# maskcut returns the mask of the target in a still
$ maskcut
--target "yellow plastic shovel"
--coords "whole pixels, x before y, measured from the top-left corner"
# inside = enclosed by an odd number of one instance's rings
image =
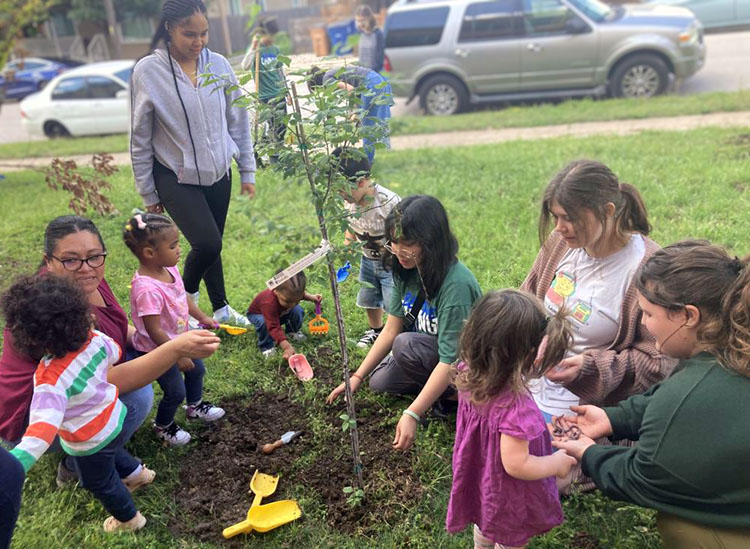
[[[250,482],[250,486],[255,495],[253,502],[248,512],[245,520],[223,530],[223,536],[227,539],[242,533],[248,533],[254,530],[261,532],[266,532],[295,520],[301,516],[301,510],[295,500],[283,500],[264,505],[260,505],[262,498],[272,495],[277,488],[279,477],[260,473],[256,470]]]

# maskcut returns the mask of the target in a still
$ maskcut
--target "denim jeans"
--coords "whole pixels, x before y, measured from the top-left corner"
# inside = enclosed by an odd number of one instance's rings
[[[127,440],[123,430],[119,435],[104,448],[93,454],[86,456],[74,456],[75,469],[79,475],[81,486],[88,490],[101,502],[105,509],[119,521],[124,522],[132,519],[136,514],[136,508],[130,493],[120,479],[127,477],[139,467],[139,462],[125,450],[124,445]]]
[[[370,286],[363,285],[359,290],[356,301],[357,306],[367,309],[377,309],[386,307],[389,305],[394,286],[392,273],[384,268],[379,260],[372,259],[362,256],[358,281],[369,283]]]
[[[255,328],[258,339],[258,344],[261,350],[264,351],[273,348],[275,344],[273,339],[268,332],[263,314],[250,314],[248,318]],[[292,309],[281,315],[280,320],[281,325],[284,326],[287,333],[292,333],[301,331],[304,314],[302,307],[298,304]]]
[[[0,488],[0,523],[0,549],[9,547],[20,509],[22,489],[24,481],[24,471],[21,463],[0,445]]]
[[[164,394],[158,406],[155,423],[160,426],[167,426],[173,422],[175,414],[180,404],[185,401],[189,404],[195,404],[201,401],[203,390],[203,381],[205,374],[205,365],[200,359],[193,359],[194,369],[181,372],[176,364],[161,376],[157,380]]]

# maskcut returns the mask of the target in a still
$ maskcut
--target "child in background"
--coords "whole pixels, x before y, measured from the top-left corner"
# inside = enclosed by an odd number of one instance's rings
[[[355,20],[356,26],[360,33],[358,45],[358,51],[359,57],[358,64],[377,72],[381,72],[383,68],[385,53],[385,45],[383,32],[377,26],[377,21],[371,8],[366,5],[360,5],[355,12]]]
[[[477,303],[462,332],[460,340],[460,355],[463,361],[457,365],[456,387],[460,390],[453,461],[453,481],[446,520],[446,529],[454,534],[473,522],[475,548],[492,548],[498,544],[507,549],[525,546],[531,537],[541,534],[562,523],[563,516],[554,477],[565,478],[576,460],[559,450],[553,454],[547,426],[526,385],[527,380],[540,376],[563,359],[572,336],[562,313],[548,320],[542,305],[533,295],[514,290],[489,292]],[[539,352],[543,338],[545,343],[543,352]]]
[[[176,265],[180,256],[179,233],[175,224],[168,218],[162,215],[146,213],[136,215],[128,221],[123,232],[124,242],[138,259],[140,264],[131,281],[131,315],[136,331],[132,339],[133,348],[141,355],[149,352],[187,330],[189,315],[208,327],[216,326],[215,321],[201,310],[187,294],[181,277]],[[224,416],[225,410],[202,399],[205,368],[202,360],[183,357],[157,380],[164,394],[159,404],[154,423],[154,430],[158,438],[171,445],[183,445],[189,443],[190,435],[175,423],[174,416],[179,405],[186,399],[186,419],[191,420],[198,419],[208,422],[217,420]]]
[[[382,255],[386,241],[385,236],[385,220],[401,199],[397,194],[371,180],[371,165],[363,153],[352,148],[343,148],[339,147],[332,152],[337,170],[350,182],[350,187],[341,193],[346,203],[345,207],[350,214],[349,227],[345,235],[345,246],[357,239],[364,243],[360,265],[359,281],[369,285],[360,287],[356,304],[366,310],[369,328],[358,341],[357,347],[366,348],[373,344],[384,327],[383,313],[384,305],[389,303],[394,285],[391,272],[382,267]]]
[[[265,289],[254,298],[247,311],[248,318],[255,328],[258,338],[258,344],[264,356],[268,359],[276,353],[276,344],[283,350],[283,359],[287,360],[297,352],[288,340],[287,335],[298,342],[307,338],[300,331],[302,327],[304,312],[299,304],[301,300],[320,303],[323,297],[319,294],[313,295],[306,292],[306,279],[304,272],[300,272],[273,290]]]
[[[283,144],[286,133],[286,126],[284,118],[286,114],[286,105],[289,101],[283,67],[278,58],[281,53],[280,49],[274,44],[274,38],[278,31],[278,24],[275,18],[267,17],[258,22],[258,32],[253,37],[251,45],[242,62],[242,68],[252,74],[253,78],[258,74],[259,80],[255,83],[260,101],[270,106],[274,112],[271,121],[272,138],[276,144]],[[271,162],[276,164],[277,156],[271,155]],[[260,67],[256,69],[256,61],[259,57]]]
[[[16,348],[28,356],[45,355],[36,370],[28,427],[20,442],[11,452],[21,463],[25,472],[45,453],[58,433],[63,450],[74,458],[81,485],[92,493],[112,516],[104,521],[104,531],[137,530],[145,525],[146,519],[136,508],[130,492],[153,481],[156,473],[141,465],[124,447],[126,442],[121,433],[127,410],[118,398],[118,389],[107,381],[107,372],[120,358],[122,351],[110,337],[92,329],[89,302],[78,284],[53,275],[21,278],[2,297],[2,309]]]

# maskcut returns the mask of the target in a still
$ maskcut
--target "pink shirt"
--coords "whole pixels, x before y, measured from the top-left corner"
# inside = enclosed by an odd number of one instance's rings
[[[144,326],[143,317],[151,315],[159,315],[161,328],[170,339],[175,337],[187,330],[189,316],[187,296],[183,282],[177,267],[166,267],[174,280],[170,283],[162,282],[151,277],[141,275],[136,271],[131,282],[131,316],[136,330],[132,342],[134,348],[141,352],[148,352],[159,346],[150,337]]]

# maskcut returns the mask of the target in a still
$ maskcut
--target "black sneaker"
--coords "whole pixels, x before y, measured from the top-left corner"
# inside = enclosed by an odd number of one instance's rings
[[[359,340],[356,345],[357,347],[362,348],[366,348],[371,346],[376,341],[382,330],[382,328],[379,330],[371,329],[367,330]]]

